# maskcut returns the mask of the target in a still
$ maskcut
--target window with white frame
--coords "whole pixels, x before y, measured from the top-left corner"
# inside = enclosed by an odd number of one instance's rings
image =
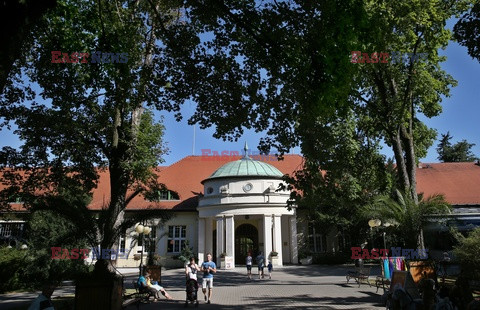
[[[119,252],[121,253],[125,253],[126,247],[126,232],[125,232],[120,235],[119,246]]]
[[[167,252],[170,253],[179,253],[183,247],[186,241],[186,226],[182,225],[177,225],[173,226],[169,226],[167,246]]]
[[[326,239],[326,235],[322,234],[321,234],[319,229],[312,225],[309,225],[309,247],[311,252],[315,253],[319,253],[326,252],[326,248],[327,244]]]

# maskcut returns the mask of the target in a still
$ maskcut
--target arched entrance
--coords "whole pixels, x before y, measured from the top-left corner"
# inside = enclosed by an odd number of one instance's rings
[[[235,260],[236,264],[240,264],[241,265],[245,264],[245,259],[249,250],[252,252],[252,255],[254,258],[258,250],[258,231],[256,227],[250,224],[243,224],[238,226],[235,232]]]

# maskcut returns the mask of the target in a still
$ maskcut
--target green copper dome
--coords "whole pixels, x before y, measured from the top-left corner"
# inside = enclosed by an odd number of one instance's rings
[[[282,177],[283,173],[273,166],[264,162],[259,161],[248,158],[243,158],[236,161],[230,162],[224,165],[215,171],[208,179],[224,177],[247,176],[259,176]]]
[[[238,177],[242,176],[259,177],[268,177],[281,178],[284,174],[279,170],[275,167],[271,165],[264,162],[251,159],[247,154],[241,159],[227,163],[216,170],[208,179],[228,177]],[[248,147],[245,143],[245,155],[247,153]]]

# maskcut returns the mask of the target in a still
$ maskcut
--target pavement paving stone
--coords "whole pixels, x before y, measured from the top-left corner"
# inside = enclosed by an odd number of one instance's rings
[[[363,283],[360,288],[353,280],[347,285],[345,274],[354,267],[342,266],[287,266],[275,269],[272,275],[272,279],[265,279],[259,280],[254,269],[253,280],[248,280],[246,273],[246,268],[238,267],[232,270],[219,270],[214,278],[214,288],[211,304],[206,304],[200,287],[198,291],[199,309],[342,309],[382,309],[381,299],[382,289],[376,294],[376,288]],[[172,309],[184,309],[186,296],[185,289],[185,277],[182,269],[162,270],[162,284],[174,299],[170,301],[165,299],[158,302],[153,302],[139,305],[141,310]],[[0,310],[28,308],[28,304],[37,296],[39,292],[28,293],[0,294]],[[132,281],[138,277],[137,270],[131,269],[129,270],[119,270],[126,276],[125,283],[126,288],[132,288]],[[74,286],[67,285],[55,290],[53,298],[74,294]],[[380,274],[380,270],[372,269],[371,275]],[[137,309],[134,304],[125,309],[130,310]],[[195,308],[192,304],[188,308]],[[199,281],[201,285],[201,275]]]

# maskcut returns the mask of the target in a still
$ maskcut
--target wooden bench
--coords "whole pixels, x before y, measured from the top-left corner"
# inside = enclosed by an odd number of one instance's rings
[[[355,271],[349,271],[346,276],[347,282],[348,284],[351,278],[353,278],[359,285],[360,288],[362,281],[365,281],[371,286],[369,279],[371,268],[369,267],[355,267]]]
[[[376,293],[378,293],[379,288],[382,288],[384,293],[390,286],[391,280],[386,278],[382,275],[376,277],[375,283],[376,289],[377,287]]]
[[[141,303],[147,303],[149,299],[152,294],[152,293],[146,290],[142,290],[138,285],[139,284],[135,281],[131,281],[135,289],[135,292],[131,294],[126,294],[124,290],[122,309],[124,309],[128,306],[132,304],[136,304],[138,310]]]

